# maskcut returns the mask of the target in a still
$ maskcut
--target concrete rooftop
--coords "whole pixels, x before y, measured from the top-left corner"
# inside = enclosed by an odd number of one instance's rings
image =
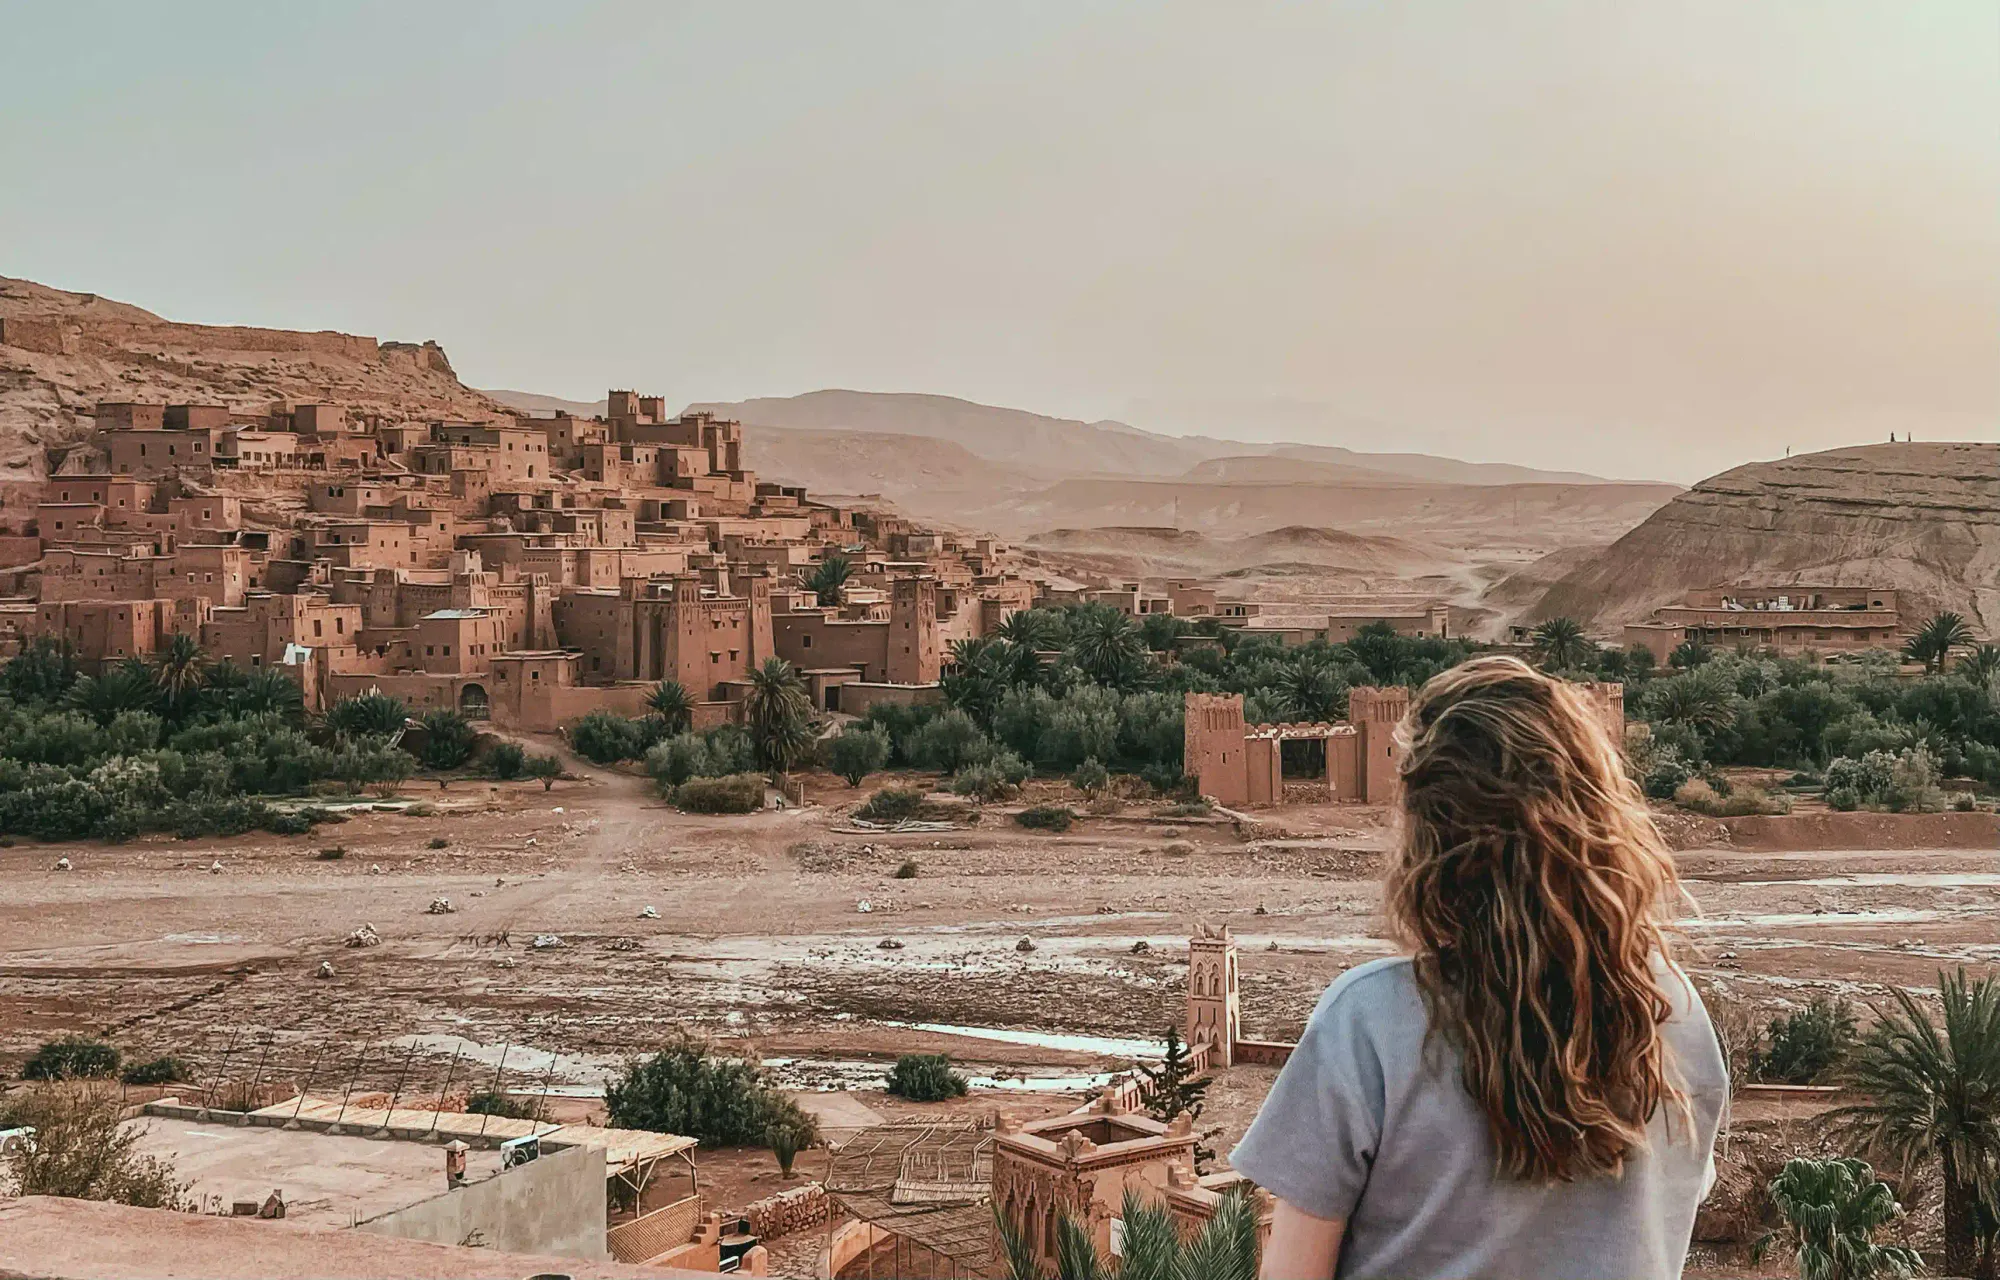
[[[328,1134],[313,1131],[147,1117],[131,1122],[144,1132],[136,1147],[141,1153],[171,1158],[181,1179],[193,1182],[188,1194],[200,1201],[219,1196],[224,1208],[236,1200],[262,1200],[278,1189],[287,1203],[287,1223],[342,1228],[445,1192],[443,1144]],[[478,1181],[499,1172],[499,1151],[476,1148],[468,1154],[468,1180]]]

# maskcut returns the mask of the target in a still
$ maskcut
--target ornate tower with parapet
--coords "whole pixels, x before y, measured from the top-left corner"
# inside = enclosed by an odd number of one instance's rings
[[[1206,1043],[1211,1045],[1209,1064],[1215,1067],[1232,1066],[1235,1045],[1241,1034],[1237,946],[1227,926],[1216,927],[1203,924],[1189,942],[1189,963],[1186,997],[1186,1039],[1191,1046]]]

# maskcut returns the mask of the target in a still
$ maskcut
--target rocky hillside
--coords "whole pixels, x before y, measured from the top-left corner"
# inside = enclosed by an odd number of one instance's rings
[[[265,410],[273,401],[327,401],[391,415],[419,418],[488,416],[503,411],[493,400],[461,384],[437,343],[379,342],[371,336],[173,323],[135,306],[0,276],[0,479],[32,479],[43,475],[48,449],[75,441],[92,429],[90,410],[99,399],[213,403],[248,412]]]
[[[1568,614],[1606,633],[1681,597],[1687,589],[1749,582],[1894,588],[1903,593],[1905,617],[1919,617],[1942,607],[1960,611],[1987,635],[2000,634],[2000,443],[1896,443],[1836,450],[1738,467],[1701,483],[1676,497],[1600,554],[1556,581],[1528,614],[1532,620]]]

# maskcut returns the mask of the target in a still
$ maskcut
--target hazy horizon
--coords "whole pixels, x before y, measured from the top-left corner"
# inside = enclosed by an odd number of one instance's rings
[[[550,13],[530,5],[10,7],[6,27],[33,56],[1,83],[0,273],[129,301],[171,318],[438,339],[466,383],[592,401],[615,383],[686,401],[728,401],[838,387],[927,393],[1163,432],[1337,445],[1688,482],[1749,460],[1888,437],[2000,439],[2000,15],[1992,4],[1774,3],[1256,6],[1073,3],[1055,5],[592,5]]]

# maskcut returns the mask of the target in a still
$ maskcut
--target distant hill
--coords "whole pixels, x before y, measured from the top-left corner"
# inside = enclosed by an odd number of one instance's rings
[[[0,276],[0,479],[36,480],[46,469],[47,450],[79,440],[94,428],[91,411],[98,399],[219,404],[243,412],[265,412],[274,401],[329,402],[398,417],[483,419],[501,413],[501,405],[459,382],[444,352],[436,343],[389,342],[355,334],[174,323],[133,305]]]
[[[691,404],[690,410],[706,410],[756,426],[914,435],[955,442],[976,456],[1073,476],[1101,475],[1149,478],[1175,478],[1212,459],[1266,455],[1357,467],[1425,481],[1475,485],[1530,483],[1605,483],[1597,477],[1494,463],[1471,463],[1419,454],[1373,454],[1326,446],[1248,442],[1207,437],[1162,435],[1112,420],[1084,422],[930,394],[824,390],[791,397]]]
[[[1940,609],[1957,610],[1987,635],[2000,635],[2000,443],[1887,443],[1808,454],[1734,468],[1681,493],[1606,549],[1557,579],[1527,615],[1532,620],[1567,614],[1607,634],[1696,588],[1754,582],[1775,585],[1849,585],[1897,589],[1902,595],[1906,620]]]
[[[585,418],[601,416],[608,412],[608,401],[582,402],[534,393],[503,389],[484,389],[480,393],[517,412],[539,415],[563,413]]]

